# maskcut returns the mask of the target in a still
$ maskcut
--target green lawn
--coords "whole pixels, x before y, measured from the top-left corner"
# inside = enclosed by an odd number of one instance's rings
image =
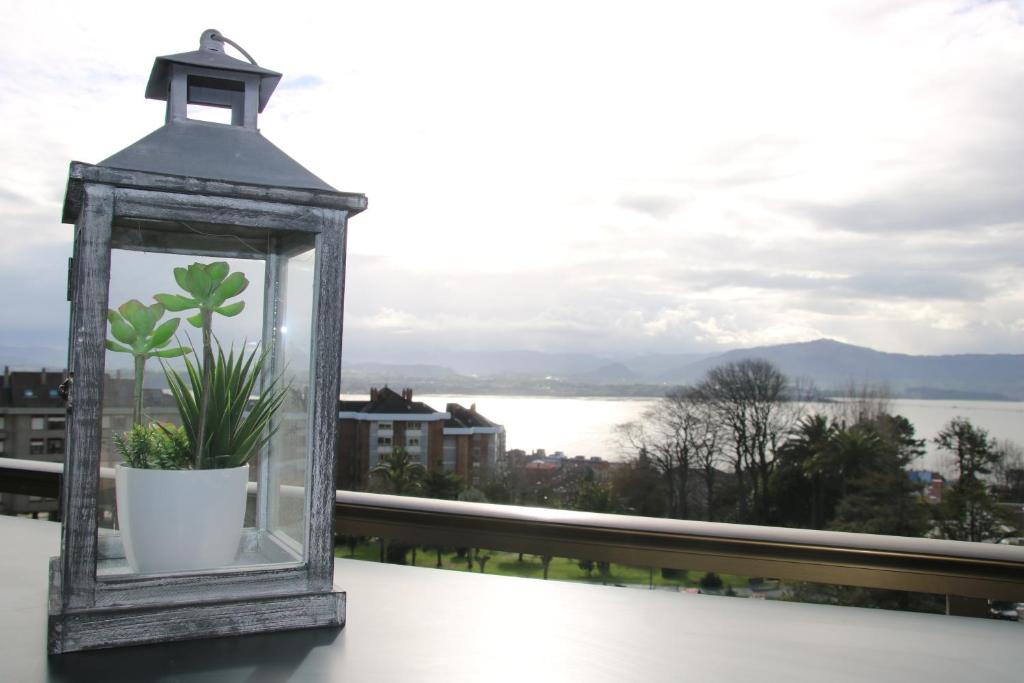
[[[641,585],[670,586],[681,590],[696,586],[704,572],[682,572],[677,578],[667,579],[662,577],[660,569],[655,568],[652,572],[647,568],[611,563],[607,576],[602,576],[596,563],[589,574],[581,568],[575,559],[556,557],[550,563],[548,576],[550,580],[572,581],[614,585]],[[543,566],[540,556],[523,554],[521,562],[518,553],[498,551],[480,550],[480,555],[489,556],[484,573],[499,575],[541,579],[543,575]],[[358,544],[351,555],[348,546],[338,546],[335,551],[336,557],[380,562],[380,545],[376,542]],[[469,571],[466,557],[460,557],[454,552],[442,552],[440,568],[457,571]],[[437,551],[418,548],[415,554],[415,566],[437,568]],[[720,574],[725,586],[744,589],[748,584],[748,578],[729,574]],[[474,560],[472,572],[480,572],[479,564]],[[413,552],[406,554],[407,563],[412,564]]]

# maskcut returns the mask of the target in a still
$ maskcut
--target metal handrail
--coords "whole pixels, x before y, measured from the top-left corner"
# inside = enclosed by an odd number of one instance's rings
[[[834,584],[941,594],[949,596],[1024,601],[1024,548],[992,544],[653,518],[337,491],[335,525],[338,534],[396,539],[423,545],[471,547],[621,563],[630,565],[724,572]],[[53,477],[59,492],[59,476],[53,462],[28,465],[28,461],[0,460],[0,483],[21,473]]]
[[[401,539],[409,542],[456,547],[473,547],[614,562],[632,565],[723,572],[855,586],[1017,601],[1024,600],[1024,548],[1002,545],[878,535],[666,519],[439,500],[339,491],[336,506],[336,528],[339,533]]]

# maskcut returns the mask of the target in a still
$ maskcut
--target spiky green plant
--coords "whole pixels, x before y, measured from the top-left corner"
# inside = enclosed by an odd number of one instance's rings
[[[185,356],[185,377],[165,365],[164,370],[186,433],[193,448],[192,469],[206,469],[236,467],[246,463],[275,434],[277,427],[270,425],[273,415],[280,407],[287,393],[287,387],[280,387],[276,378],[254,399],[253,391],[262,372],[267,355],[256,347],[248,355],[243,350],[236,354],[232,347],[226,356],[218,342],[214,361],[209,367],[209,382],[207,387],[201,370]]]
[[[187,318],[190,324],[202,331],[203,357],[200,371],[201,379],[200,405],[198,409],[198,422],[196,426],[196,437],[193,441],[197,462],[202,462],[203,457],[200,451],[207,439],[209,407],[206,402],[210,395],[212,372],[214,364],[212,334],[212,323],[214,312],[229,318],[238,315],[245,307],[245,301],[239,301],[228,304],[227,300],[242,293],[250,283],[242,272],[229,273],[229,265],[224,261],[210,263],[193,263],[186,268],[178,267],[174,269],[174,277],[179,286],[191,296],[174,294],[158,294],[153,297],[168,310],[176,312],[197,309],[197,313]]]
[[[181,347],[165,348],[170,342],[181,320],[177,318],[168,320],[157,326],[155,325],[165,313],[165,307],[159,303],[147,306],[134,298],[118,306],[118,310],[108,309],[108,320],[113,338],[105,341],[106,348],[114,352],[131,353],[134,361],[133,425],[141,425],[143,420],[143,386],[146,360],[153,357],[172,358],[189,353],[188,349]]]

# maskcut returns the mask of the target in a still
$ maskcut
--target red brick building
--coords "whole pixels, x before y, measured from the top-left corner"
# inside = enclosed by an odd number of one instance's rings
[[[381,389],[371,388],[369,400],[343,400],[339,402],[336,478],[337,489],[366,489],[370,471],[379,461],[380,457],[401,447],[417,462],[429,469],[442,469],[455,472],[469,483],[479,483],[486,472],[504,453],[504,428],[477,413],[474,405],[467,409],[456,403],[448,403],[445,411],[440,411],[422,402],[414,401],[412,389],[403,389],[400,394],[385,386]]]

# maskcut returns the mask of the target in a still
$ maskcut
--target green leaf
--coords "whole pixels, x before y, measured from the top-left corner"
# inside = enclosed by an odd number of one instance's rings
[[[187,277],[188,273],[187,269],[182,267],[176,267],[173,271],[175,280],[180,287],[186,291],[190,291],[189,282]]]
[[[188,357],[184,358],[186,377],[163,365],[168,384],[180,414],[183,428],[190,442],[194,445],[200,420],[199,411],[205,406],[206,431],[203,444],[199,444],[202,466],[219,468],[243,464],[259,451],[276,432],[277,426],[272,424],[273,417],[280,408],[287,393],[287,388],[280,385],[279,377],[260,390],[260,395],[249,402],[262,375],[266,354],[257,348],[247,354],[244,349],[237,354],[231,349],[226,352],[218,342],[210,374],[208,394],[204,397],[201,368]]]
[[[198,313],[194,315],[187,318],[188,321],[193,327],[200,328],[202,327],[203,317],[202,313]]]
[[[233,304],[216,308],[215,311],[220,314],[227,317],[233,317],[239,314],[244,309],[245,303],[244,301],[240,301]]]
[[[216,287],[226,277],[229,271],[229,265],[225,262],[214,262],[206,265],[206,271]]]
[[[135,312],[129,321],[135,329],[135,330],[141,341],[148,336],[152,331],[155,324],[164,313],[164,306],[158,302],[149,306],[142,305],[140,309]]]
[[[198,302],[194,299],[172,294],[157,294],[153,297],[168,310],[166,311],[178,312],[198,307]]]
[[[244,274],[240,272],[235,272],[230,275],[220,283],[215,290],[211,298],[215,305],[219,305],[228,299],[238,295],[246,289],[249,283]]]
[[[189,266],[187,279],[190,285],[189,290],[193,296],[201,301],[210,296],[213,288],[213,282],[204,265],[200,263],[195,263]]]
[[[175,347],[177,348],[165,349],[156,351],[152,354],[161,358],[173,358],[183,356],[192,352],[191,349],[180,347]]]
[[[134,353],[132,349],[121,345],[115,342],[110,340],[105,340],[105,347],[109,350],[115,352]]]
[[[122,316],[112,309],[108,309],[108,320],[110,323],[111,332],[116,339],[125,344],[130,344],[134,343],[137,337],[136,333],[132,326],[122,318]]]
[[[159,326],[152,334],[149,341],[149,346],[153,349],[162,347],[168,343],[180,324],[180,318],[176,318],[166,321]]]
[[[140,326],[136,323],[141,320],[139,316],[145,316],[145,305],[135,299],[130,299],[117,308],[122,317],[138,332]]]

